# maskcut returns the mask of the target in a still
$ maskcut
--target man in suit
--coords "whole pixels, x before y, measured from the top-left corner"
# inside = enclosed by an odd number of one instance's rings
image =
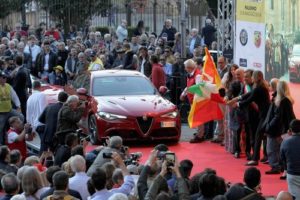
[[[198,34],[198,29],[194,28],[193,28],[191,32],[191,37],[189,43],[189,57],[191,57],[192,59],[193,55],[194,49],[198,47],[199,46],[201,46],[201,38]]]
[[[58,102],[54,104],[51,104],[46,107],[42,113],[39,118],[39,122],[45,124],[44,132],[42,133],[41,138],[41,143],[40,154],[41,154],[49,149],[53,152],[53,138],[56,131],[58,116],[58,114],[63,105],[66,101],[68,97],[68,94],[64,92],[60,92],[58,96]]]
[[[13,80],[13,87],[17,94],[21,103],[21,110],[25,120],[26,118],[26,107],[28,95],[29,89],[31,90],[31,82],[29,82],[29,72],[27,68],[23,65],[23,56],[18,55],[15,59],[16,65],[16,69],[11,73],[13,73],[12,77],[14,77]]]
[[[50,41],[46,40],[44,42],[43,51],[38,55],[36,63],[36,67],[38,72],[38,76],[43,79],[49,80],[51,77],[51,73],[53,72],[53,68],[56,66],[57,62],[57,57],[55,53],[50,49]]]

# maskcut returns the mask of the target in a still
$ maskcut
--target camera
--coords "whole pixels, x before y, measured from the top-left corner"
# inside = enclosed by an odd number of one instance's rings
[[[120,153],[126,154],[127,150],[128,152],[129,147],[127,146],[122,146],[120,150],[122,152]]]
[[[124,162],[126,166],[130,165],[134,165],[139,166],[139,160],[142,156],[142,153],[140,152],[134,152],[136,153],[132,153],[128,156],[130,157],[125,160],[124,161]]]
[[[174,166],[175,162],[175,153],[171,152],[167,152],[165,155],[165,159],[167,162],[167,166],[168,168],[172,166]]]
[[[30,124],[28,127],[25,127],[25,133],[29,135],[33,134],[32,133],[32,129],[33,130]]]

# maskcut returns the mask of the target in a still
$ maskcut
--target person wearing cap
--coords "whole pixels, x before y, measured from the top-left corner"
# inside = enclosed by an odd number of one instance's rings
[[[280,148],[280,153],[282,162],[286,165],[287,169],[287,178],[288,190],[293,196],[296,200],[300,199],[300,158],[299,154],[300,150],[300,120],[296,119],[293,119],[289,125],[291,136],[283,141]]]
[[[20,105],[21,107],[20,101],[16,93],[12,87],[8,84],[6,82],[7,76],[4,72],[0,70],[0,144],[4,144],[4,140],[5,132],[4,128],[5,128],[8,119],[13,116],[21,116],[23,120],[23,115],[21,114],[21,110]],[[12,101],[15,106],[17,110],[13,109],[13,108]]]
[[[116,51],[116,56],[112,66],[112,68],[115,68],[121,65],[122,65],[123,61],[124,50],[121,48],[118,49],[114,51]]]
[[[66,85],[66,78],[63,72],[64,72],[64,68],[62,66],[58,65],[55,68],[54,66],[53,78],[54,82],[50,82],[50,84],[58,85],[62,86]]]
[[[91,61],[88,69],[89,71],[93,71],[104,70],[103,63],[100,59],[100,58],[97,57],[97,53],[94,51],[93,50],[90,54]]]
[[[215,27],[213,27],[211,19],[207,18],[205,21],[205,27],[203,27],[202,32],[202,37],[204,38],[204,42],[207,47],[210,48],[212,42],[215,40],[214,33],[217,31]]]

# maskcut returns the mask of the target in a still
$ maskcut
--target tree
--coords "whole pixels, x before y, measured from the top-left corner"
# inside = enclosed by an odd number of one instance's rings
[[[94,16],[101,14],[102,16],[112,7],[111,0],[38,0],[38,2],[42,8],[48,11],[52,20],[60,22],[63,26],[66,34],[69,30],[70,25],[74,24],[80,27],[84,26],[85,23]]]

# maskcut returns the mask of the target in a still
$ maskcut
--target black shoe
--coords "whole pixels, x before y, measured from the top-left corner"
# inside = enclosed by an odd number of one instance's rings
[[[282,175],[281,177],[280,175],[280,180],[286,180],[287,176],[286,175]]]
[[[246,155],[247,161],[253,160],[252,159],[252,157],[250,153],[246,153]]]
[[[267,157],[263,157],[260,161],[260,162],[264,163],[268,161],[268,158]]]
[[[269,175],[274,174],[280,174],[281,173],[279,169],[272,169],[270,170],[265,172],[265,174]]]
[[[204,138],[202,138],[195,136],[197,137],[195,137],[188,142],[192,143],[200,143],[204,141]]]
[[[257,166],[258,164],[258,162],[256,161],[250,161],[245,164],[247,166]]]
[[[240,153],[236,152],[235,154],[234,152],[234,157],[236,158],[240,158]]]

